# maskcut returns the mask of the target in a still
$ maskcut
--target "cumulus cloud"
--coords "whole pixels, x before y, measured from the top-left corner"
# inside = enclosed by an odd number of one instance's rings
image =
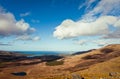
[[[31,35],[36,31],[36,29],[30,26],[29,23],[25,22],[24,19],[22,19],[18,21],[16,20],[14,15],[12,13],[8,12],[7,12],[2,8],[0,6],[0,37],[7,37],[11,36],[14,37],[13,40],[14,43],[16,40],[20,40],[24,41],[22,40],[26,41],[24,40],[28,41],[28,40],[32,41],[36,41],[40,40],[40,37],[39,36],[35,36]],[[0,45],[9,45],[11,44],[4,43],[0,43]],[[21,16],[26,16],[30,14],[28,13],[24,13],[26,14],[22,14]]]
[[[76,22],[70,19],[64,20],[60,25],[56,27],[54,33],[53,31],[53,36],[59,39],[69,38],[76,37],[85,36],[89,36],[104,35],[103,39],[104,38],[120,38],[120,15],[119,17],[120,13],[120,8],[119,10],[120,4],[120,0],[100,0],[94,8],[90,11],[83,15],[82,20],[81,18],[78,22],[77,20]],[[79,10],[80,9],[84,7],[86,7],[86,9],[92,6],[91,4],[97,1],[93,0],[88,0],[90,1],[86,1],[84,4],[79,6]],[[115,28],[114,32],[113,29],[111,32],[111,27],[109,26],[113,26]]]
[[[30,12],[25,12],[27,13],[21,13],[20,16],[23,17],[31,15],[30,14]]]
[[[22,19],[18,21],[16,20],[14,15],[12,13],[8,12],[7,12],[2,8],[0,8],[0,36],[4,37],[9,36],[16,36],[29,35],[36,31],[36,29],[32,27],[30,27],[29,23],[25,22],[24,19]]]
[[[119,20],[117,19],[120,19],[114,16],[103,16],[101,17],[100,17],[94,21],[90,22],[86,22],[82,21],[75,22],[72,20],[68,19],[64,21],[58,26],[56,28],[53,34],[54,34],[54,37],[57,37],[59,39],[69,38],[73,37],[82,36],[88,36],[97,35],[108,34],[109,32],[109,25],[115,25]]]
[[[35,31],[35,29],[30,27],[30,25],[23,20],[23,19],[19,21],[16,21],[16,20],[13,14],[8,12],[6,13],[0,13],[0,35],[2,36],[15,35],[19,35],[31,33],[31,32]]]

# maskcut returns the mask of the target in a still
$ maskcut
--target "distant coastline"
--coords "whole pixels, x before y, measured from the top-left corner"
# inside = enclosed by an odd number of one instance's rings
[[[63,51],[9,51],[12,52],[17,53],[15,52],[26,55],[27,56],[37,56],[50,55],[71,55],[73,53],[76,53],[74,52],[69,53],[71,52],[67,51],[67,52]]]

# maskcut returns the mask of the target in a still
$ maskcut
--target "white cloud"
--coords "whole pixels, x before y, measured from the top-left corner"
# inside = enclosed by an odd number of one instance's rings
[[[88,43],[92,43],[92,46],[94,44],[98,46],[105,46],[111,44],[119,44],[120,43],[120,39],[117,39],[113,38],[115,39],[112,38],[110,39],[83,39],[75,41],[75,44],[82,45],[87,45]]]
[[[91,42],[97,44],[99,46],[105,46],[111,44],[119,44],[120,43],[120,39],[99,39],[95,40],[91,40]]]
[[[11,46],[11,44],[10,43],[6,43],[0,42],[0,46]]]
[[[79,5],[81,6],[78,7],[79,10],[84,7],[86,7],[86,11],[87,10],[92,6],[90,5],[96,1],[97,0],[87,0],[83,3]]]
[[[14,15],[12,13],[3,11],[4,10],[1,10],[0,15],[0,36],[6,36],[19,35],[29,34],[35,31],[35,29],[31,27],[30,27],[29,23],[26,22],[22,19],[18,21],[16,20]]]
[[[113,25],[116,27],[120,27],[120,19]]]
[[[90,42],[97,44],[99,46],[104,46],[108,44],[108,42],[104,40],[100,39],[102,40],[94,40]]]
[[[120,4],[120,0],[102,0],[92,9],[94,10],[88,11],[90,12],[85,15],[84,14],[84,19],[86,17],[87,18],[95,16],[99,14],[102,15],[108,15],[106,14],[113,15],[118,15],[119,17],[120,13],[120,8],[119,10]]]
[[[111,32],[110,33],[103,36],[102,38],[108,39],[117,38],[119,39],[120,37],[120,19],[118,19],[114,24],[113,26],[117,29],[115,31]]]
[[[25,12],[27,13],[21,13],[20,16],[23,17],[31,15],[30,14],[30,12]]]
[[[108,34],[103,36],[102,38],[109,39],[115,38],[116,40],[116,38],[120,39],[120,28],[116,28],[118,29]]]
[[[80,5],[78,8],[79,10],[85,6],[87,5],[87,0],[85,3],[81,4]]]
[[[18,40],[31,40],[31,36],[27,35],[21,35],[23,36],[19,36],[15,39]]]
[[[30,27],[29,23],[25,22],[24,19],[22,19],[18,21],[16,20],[14,15],[12,13],[8,12],[7,12],[2,8],[0,8],[0,36],[5,37],[11,36],[15,36],[15,40],[27,40],[36,41],[40,40],[40,37],[36,36],[32,36],[31,34],[32,34],[37,30],[35,28],[31,27]],[[24,16],[29,14],[30,13],[25,13],[25,15]],[[0,44],[3,45],[5,44]]]
[[[28,40],[32,41],[36,41],[40,40],[40,37],[38,36],[33,37],[29,35],[21,35],[23,36],[19,36],[14,40],[19,40],[28,41]]]
[[[86,22],[79,20],[81,21],[75,22],[71,20],[66,20],[62,22],[59,26],[57,26],[53,34],[55,38],[56,36],[58,39],[71,38],[71,37],[84,36],[97,35],[108,34],[109,32],[109,25],[113,25],[118,21],[119,21],[117,17],[113,16],[104,16],[100,17],[94,21],[90,22]]]
[[[103,39],[104,38],[120,38],[120,11],[119,6],[120,8],[120,0],[100,0],[94,8],[90,11],[83,15],[82,19],[76,22],[72,20],[68,19],[63,21],[60,25],[56,27],[54,32],[53,35],[53,36],[58,38],[59,39],[69,38],[83,36],[91,36],[100,35],[104,35]],[[91,4],[97,1],[93,0],[89,0],[84,3],[84,4],[79,6],[79,10],[80,9],[84,7],[86,7],[87,10],[89,8],[93,5]],[[112,26],[116,29],[111,31],[111,27],[109,26]]]
[[[87,43],[89,41],[87,40],[78,40],[80,41],[75,41],[75,44],[83,45]]]
[[[41,39],[39,38],[41,37],[37,36],[32,39],[33,41],[37,41]]]

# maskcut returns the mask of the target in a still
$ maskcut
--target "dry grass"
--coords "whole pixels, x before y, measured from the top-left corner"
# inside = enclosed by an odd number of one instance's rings
[[[91,78],[98,79],[103,78],[116,79],[120,79],[117,77],[120,77],[120,45],[110,45],[103,48],[91,51],[91,52],[79,55],[71,56],[67,56],[69,57],[64,58],[64,63],[63,65],[53,66],[46,66],[46,64],[45,62],[32,65],[20,66],[11,67],[5,68],[0,69],[0,79],[73,79],[73,74],[76,74],[77,78],[79,76],[84,78],[87,79],[93,79]],[[27,73],[27,75],[22,77],[18,76],[15,76],[9,73],[18,72],[23,72],[23,71]],[[117,73],[117,75],[110,76],[110,73]],[[107,48],[107,52],[106,50]],[[74,68],[75,66],[75,70]],[[73,72],[70,72],[71,71]],[[75,75],[74,76],[75,78]]]

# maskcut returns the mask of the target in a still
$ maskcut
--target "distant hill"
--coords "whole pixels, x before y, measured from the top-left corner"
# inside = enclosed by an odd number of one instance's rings
[[[23,54],[16,52],[2,51],[0,51],[0,67],[3,68],[12,66],[16,66],[19,65],[17,66],[23,65],[27,65],[38,64],[38,63],[51,61],[63,58],[63,56],[52,55],[48,55],[38,56],[29,57],[24,54]],[[1,64],[2,62],[2,66]],[[4,66],[3,64],[4,62]],[[10,62],[12,63],[9,63]]]
[[[0,62],[4,62],[5,60],[5,62],[10,61],[23,59],[27,57],[26,55],[15,52],[4,51],[0,51]]]
[[[92,50],[82,51],[71,54],[73,55],[77,55],[90,52],[94,50],[97,50],[95,49],[90,49]]]
[[[13,56],[24,56],[26,55],[16,52],[4,51],[0,50],[0,55],[3,55],[6,56],[4,55],[8,56],[6,55]]]

